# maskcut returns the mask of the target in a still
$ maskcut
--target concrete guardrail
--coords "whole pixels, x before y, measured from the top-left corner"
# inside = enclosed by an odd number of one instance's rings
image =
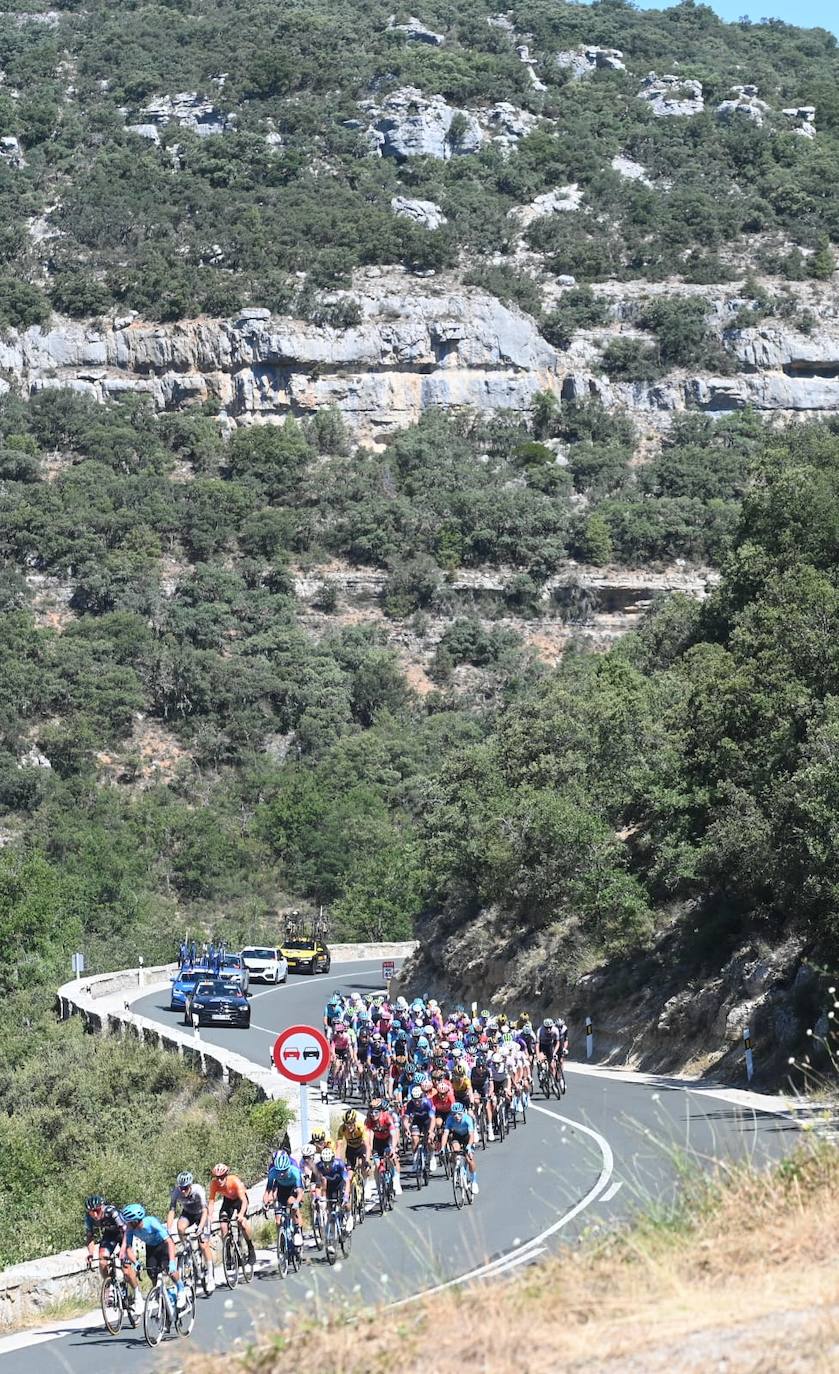
[[[286,1100],[295,1116],[290,1129],[293,1150],[302,1146],[296,1114],[300,1090],[267,1065],[261,1067],[245,1057],[204,1041],[199,1033],[182,1026],[164,1026],[131,1010],[131,1003],[144,993],[166,988],[177,969],[176,963],[94,975],[72,980],[58,989],[57,1006],[61,1020],[80,1014],[92,1033],[119,1034],[175,1053],[202,1074],[232,1084],[245,1078],[256,1086],[264,1100]],[[8,1330],[67,1301],[89,1302],[93,1307],[98,1300],[100,1280],[97,1269],[90,1273],[86,1266],[86,1250],[81,1248],[21,1263],[0,1273],[0,1330]],[[410,956],[417,942],[330,945],[335,962],[400,959]],[[328,1109],[321,1104],[318,1088],[310,1091],[310,1124],[328,1126]],[[250,1187],[261,1195],[261,1180]],[[251,1212],[259,1208],[251,1202]]]

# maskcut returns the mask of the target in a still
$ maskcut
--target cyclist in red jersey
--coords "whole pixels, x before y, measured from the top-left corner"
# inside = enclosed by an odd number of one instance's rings
[[[381,1100],[376,1100],[370,1103],[365,1125],[371,1134],[373,1159],[380,1158],[389,1152],[394,1170],[394,1192],[399,1196],[402,1191],[400,1177],[398,1145],[399,1134],[397,1121]]]

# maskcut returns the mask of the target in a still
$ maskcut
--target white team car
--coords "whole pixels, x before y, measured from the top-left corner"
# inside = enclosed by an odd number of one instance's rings
[[[288,974],[288,965],[280,949],[268,947],[254,947],[245,947],[241,952],[241,957],[249,973],[251,980],[263,980],[267,982],[277,984],[286,982]]]

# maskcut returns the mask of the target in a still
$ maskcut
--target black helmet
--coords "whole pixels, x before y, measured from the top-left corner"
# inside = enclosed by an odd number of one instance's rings
[[[87,1197],[85,1203],[85,1211],[91,1211],[96,1210],[105,1205],[105,1200],[100,1194],[94,1194]]]

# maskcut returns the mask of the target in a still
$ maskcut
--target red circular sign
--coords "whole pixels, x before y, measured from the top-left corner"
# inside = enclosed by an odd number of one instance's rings
[[[306,1083],[324,1075],[327,1071],[330,1060],[330,1046],[325,1036],[318,1028],[302,1025],[296,1025],[286,1029],[279,1034],[273,1046],[272,1057],[275,1066],[280,1074],[295,1083]]]

